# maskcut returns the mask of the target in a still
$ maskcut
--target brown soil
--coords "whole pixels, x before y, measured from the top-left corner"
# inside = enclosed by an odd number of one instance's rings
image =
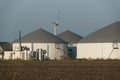
[[[66,61],[0,61],[0,80],[119,80],[120,78],[120,61],[115,60],[105,61],[100,60],[98,61],[90,60],[92,61],[82,60],[68,60]]]

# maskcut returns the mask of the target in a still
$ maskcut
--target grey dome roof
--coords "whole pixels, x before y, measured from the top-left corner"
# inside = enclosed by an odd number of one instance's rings
[[[118,22],[115,22],[103,28],[92,33],[83,39],[78,42],[82,43],[102,43],[109,42],[107,43],[116,41],[120,42],[120,22],[116,21]]]
[[[22,43],[67,43],[65,41],[52,34],[48,32],[43,29],[39,28],[41,29],[39,29],[28,34],[22,37],[21,40]],[[20,41],[18,39],[13,42],[13,43],[17,43]]]
[[[79,39],[80,41],[83,37],[77,34],[76,34],[69,30],[68,30],[66,31],[65,31],[61,33],[58,35],[57,36],[62,39],[66,41],[67,42],[71,43],[75,43],[79,42]]]

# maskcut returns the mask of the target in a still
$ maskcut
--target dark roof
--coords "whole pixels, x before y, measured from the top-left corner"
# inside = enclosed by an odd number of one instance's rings
[[[103,28],[92,33],[83,39],[78,42],[82,43],[101,43],[99,42],[103,43],[108,42],[120,41],[120,22],[116,21],[118,22],[115,22]]]
[[[48,32],[43,29],[42,30],[41,28],[37,30],[30,33],[26,35],[21,38],[21,42],[26,43],[67,43],[65,41],[61,39],[56,36],[55,36],[52,34]],[[20,41],[18,39],[13,42],[13,43],[17,43]]]
[[[79,42],[79,39],[80,41],[83,37],[68,30],[64,32],[63,32],[58,35],[56,35],[67,42],[71,43],[75,43]]]

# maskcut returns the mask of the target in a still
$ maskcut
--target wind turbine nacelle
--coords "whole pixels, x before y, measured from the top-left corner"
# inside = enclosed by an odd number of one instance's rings
[[[58,21],[52,23],[56,26],[60,26],[59,25]]]
[[[57,26],[59,26],[59,24],[57,23],[54,24]]]

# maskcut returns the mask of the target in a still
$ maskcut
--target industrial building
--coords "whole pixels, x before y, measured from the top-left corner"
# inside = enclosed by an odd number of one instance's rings
[[[28,34],[24,36],[19,39],[15,40],[12,44],[13,51],[5,51],[4,54],[4,59],[21,59],[25,60],[36,59],[38,60],[49,59],[53,60],[57,59],[61,59],[61,56],[66,55],[67,55],[67,42],[61,39],[47,31],[44,31],[46,30],[39,28],[41,29],[39,29]]]
[[[92,33],[86,37],[79,41],[79,43],[77,45],[77,59],[85,58],[88,59],[120,59],[120,22],[116,21],[118,22],[115,22],[107,26]]]
[[[66,41],[67,43],[68,41],[68,55],[72,58],[76,58],[77,50],[77,44],[83,37],[69,30],[67,30],[57,35],[58,37]]]

